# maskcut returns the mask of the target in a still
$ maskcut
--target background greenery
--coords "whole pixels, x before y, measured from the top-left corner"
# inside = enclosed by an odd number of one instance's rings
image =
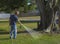
[[[31,2],[31,0],[2,0],[4,1],[0,0],[0,11],[11,12],[13,10],[15,9],[13,8],[17,8],[21,11],[21,7],[23,10],[22,11],[25,12],[29,11],[27,10],[32,10],[36,9],[36,7],[34,3],[32,3]],[[27,5],[29,4],[28,3],[30,3],[32,4]]]

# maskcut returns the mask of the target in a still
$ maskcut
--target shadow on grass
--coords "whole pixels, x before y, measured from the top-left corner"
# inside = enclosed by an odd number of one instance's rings
[[[6,31],[0,31],[0,35],[5,34],[9,34],[9,30],[8,32]],[[28,33],[26,30],[24,31],[19,31],[17,32],[18,34],[23,33]]]
[[[7,40],[9,40],[9,38],[0,38],[0,41]]]

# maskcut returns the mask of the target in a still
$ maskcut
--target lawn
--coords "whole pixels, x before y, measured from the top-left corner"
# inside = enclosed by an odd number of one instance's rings
[[[0,31],[9,31],[10,29],[9,22],[5,21],[3,22],[4,21],[0,21]],[[32,29],[35,28],[37,28],[37,23],[23,23],[24,25]],[[25,30],[22,26],[20,29],[20,25],[21,24],[17,23],[17,27],[18,31],[24,31]]]
[[[0,31],[9,31],[10,29],[9,23],[8,20],[10,19],[0,19]],[[37,28],[37,23],[22,23],[32,29],[35,28]],[[30,17],[21,17],[19,18],[20,20],[25,19],[40,19],[40,16],[32,16]],[[18,31],[22,31],[23,30],[24,31],[26,29],[22,28],[24,27],[20,28],[20,24],[18,22],[17,25]]]
[[[43,35],[38,37],[40,38],[36,39],[32,38],[28,33],[20,33],[22,34],[18,34],[16,39],[9,39],[9,35],[0,35],[0,44],[60,44],[60,34],[58,35],[53,35],[41,34]]]
[[[23,32],[25,33],[20,33],[18,34],[16,39],[11,39],[9,38],[9,34],[6,34],[0,35],[0,44],[60,44],[60,34],[52,34],[54,35],[44,34],[40,35],[39,38],[35,38],[37,39],[30,37],[32,36],[28,33]],[[0,22],[0,31],[9,31],[10,30],[9,27],[9,23],[7,22]],[[32,29],[37,27],[37,24],[35,23],[23,23],[23,24]],[[17,23],[18,31],[24,31],[26,29],[22,28],[24,27],[20,28],[20,24]]]

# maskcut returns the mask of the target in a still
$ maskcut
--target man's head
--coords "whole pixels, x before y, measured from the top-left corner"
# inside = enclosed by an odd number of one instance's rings
[[[19,10],[17,8],[13,8],[13,11],[10,13],[13,15],[19,15]]]
[[[19,15],[19,11],[15,11],[15,15]]]

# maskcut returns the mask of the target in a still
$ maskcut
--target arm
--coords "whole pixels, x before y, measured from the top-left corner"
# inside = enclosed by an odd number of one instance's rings
[[[22,26],[20,20],[18,18],[18,22],[20,25],[20,29]]]
[[[20,29],[21,27],[21,23],[17,16],[16,15],[15,19],[20,25]]]

